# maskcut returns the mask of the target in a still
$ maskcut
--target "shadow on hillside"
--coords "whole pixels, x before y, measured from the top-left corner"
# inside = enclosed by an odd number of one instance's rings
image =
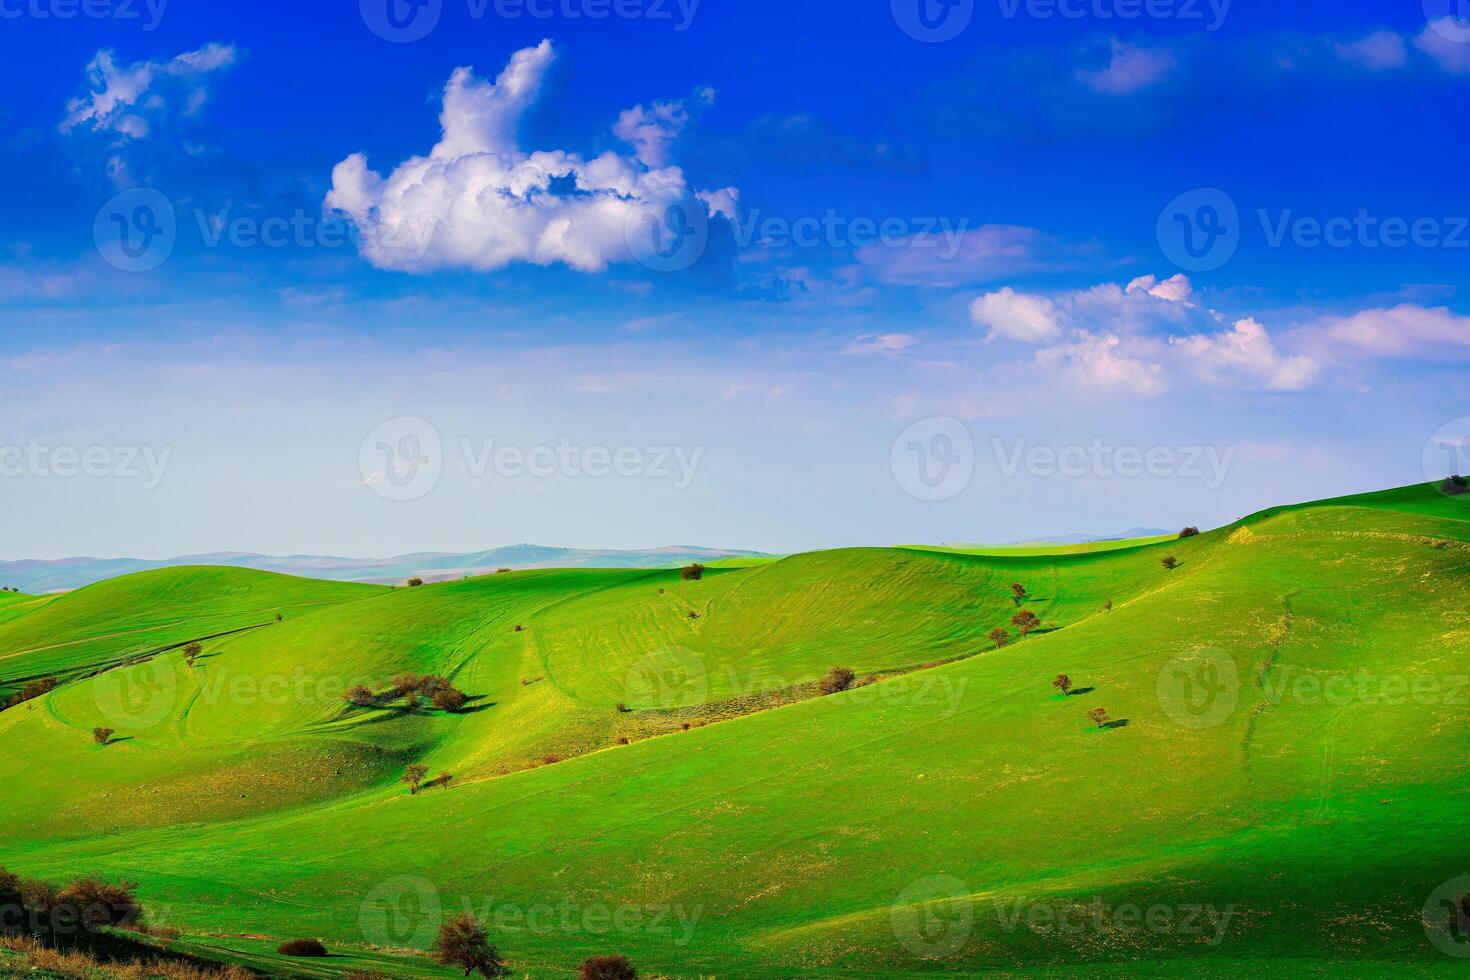
[[[1064,696],[1069,697],[1074,697],[1089,694],[1095,692],[1095,687],[1081,687],[1072,689]]]
[[[1124,728],[1129,726],[1129,719],[1118,719],[1106,723],[1099,727],[1107,730]]]

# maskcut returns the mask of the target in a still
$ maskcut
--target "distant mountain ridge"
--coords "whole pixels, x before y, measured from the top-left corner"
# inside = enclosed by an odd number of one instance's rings
[[[61,559],[0,561],[0,585],[35,594],[75,589],[106,579],[138,572],[187,565],[227,565],[328,580],[389,584],[415,577],[436,581],[494,572],[502,568],[516,569],[584,567],[591,568],[654,568],[727,559],[770,557],[758,552],[688,546],[670,546],[643,550],[579,549],[520,544],[467,553],[427,552],[376,559],[305,555],[271,556],[242,552],[222,552],[157,560],[79,557]]]

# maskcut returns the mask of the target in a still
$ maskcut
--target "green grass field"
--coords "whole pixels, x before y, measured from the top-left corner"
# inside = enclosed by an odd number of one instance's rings
[[[560,570],[506,574],[409,589],[335,585],[221,568],[135,575],[57,597],[0,599],[0,674],[5,684],[55,674],[61,687],[0,715],[0,867],[57,880],[91,872],[135,880],[152,917],[183,930],[180,948],[273,973],[325,977],[368,968],[394,976],[451,975],[423,955],[444,916],[468,909],[480,917],[519,976],[568,977],[587,955],[625,952],[646,976],[739,978],[900,976],[1442,976],[1464,972],[1470,939],[1454,932],[1438,899],[1470,891],[1470,847],[1470,497],[1448,498],[1426,486],[1268,511],[1192,539],[975,554],[944,549],[852,549],[711,568],[696,582],[672,570]],[[402,671],[446,675],[472,699],[458,714],[393,702],[349,708],[341,693],[354,682],[382,691]],[[272,952],[282,938],[320,937],[335,956],[294,962]],[[998,649],[988,636],[1025,608],[1042,627]],[[415,761],[454,781],[413,795],[397,779]],[[822,697],[815,682],[836,665],[873,682]],[[197,638],[205,651],[191,669],[178,648]],[[92,741],[97,725],[115,729],[111,745]],[[1074,683],[1069,697],[1051,685],[1064,672]]]

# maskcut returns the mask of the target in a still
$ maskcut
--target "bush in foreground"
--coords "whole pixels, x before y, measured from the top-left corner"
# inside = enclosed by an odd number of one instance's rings
[[[694,563],[681,569],[681,578],[686,581],[696,581],[701,580],[706,569],[701,563]]]
[[[296,957],[324,957],[328,955],[327,951],[321,942],[315,939],[290,939],[277,947],[277,953],[284,955]]]
[[[855,672],[845,667],[833,667],[821,681],[819,686],[822,693],[828,695],[848,690],[853,684],[856,679]]]
[[[487,978],[509,976],[510,971],[495,946],[490,943],[486,931],[474,917],[468,914],[463,914],[446,922],[441,926],[433,948],[438,962],[443,965],[461,968],[466,978],[474,971]]]
[[[578,980],[637,980],[637,971],[625,955],[603,955],[589,958],[582,963],[578,971]]]
[[[432,703],[434,708],[452,713],[460,711],[467,703],[467,696],[453,687],[441,687],[434,691],[432,698]]]

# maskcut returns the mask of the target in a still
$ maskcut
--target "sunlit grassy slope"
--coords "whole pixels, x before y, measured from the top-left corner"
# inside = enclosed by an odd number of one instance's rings
[[[676,571],[563,571],[513,574],[369,595],[211,642],[192,671],[174,653],[77,681],[0,717],[1,865],[54,877],[94,870],[138,879],[142,897],[224,956],[288,971],[269,951],[280,937],[312,934],[357,957],[423,947],[439,913],[472,906],[519,971],[565,977],[587,954],[624,951],[649,973],[683,977],[894,976],[995,972],[1092,976],[1299,976],[1320,959],[1351,975],[1448,975],[1464,965],[1432,945],[1420,918],[1435,888],[1470,871],[1463,829],[1470,814],[1470,502],[1422,487],[1265,512],[1196,539],[1073,555],[986,556],[877,549],[814,553],[683,581]],[[407,670],[444,673],[475,698],[462,715],[403,707],[345,708],[339,686]],[[1015,614],[1010,583],[1025,584],[1042,631],[997,650],[986,635]],[[413,797],[394,781],[406,762],[423,761],[456,781]],[[885,680],[818,698],[811,681],[836,664]],[[100,747],[86,733],[114,716],[123,741]],[[387,972],[430,972],[423,959],[387,957]],[[1064,698],[1050,684],[1062,672],[1078,691]],[[1114,724],[1098,729],[1086,714],[1101,706]]]
[[[181,567],[112,579],[68,594],[38,597],[2,593],[10,599],[0,599],[0,694],[21,686],[24,680],[51,675],[69,679],[121,661],[208,636],[274,623],[276,615],[293,618],[311,609],[387,591],[379,587],[327,582],[231,568]]]

